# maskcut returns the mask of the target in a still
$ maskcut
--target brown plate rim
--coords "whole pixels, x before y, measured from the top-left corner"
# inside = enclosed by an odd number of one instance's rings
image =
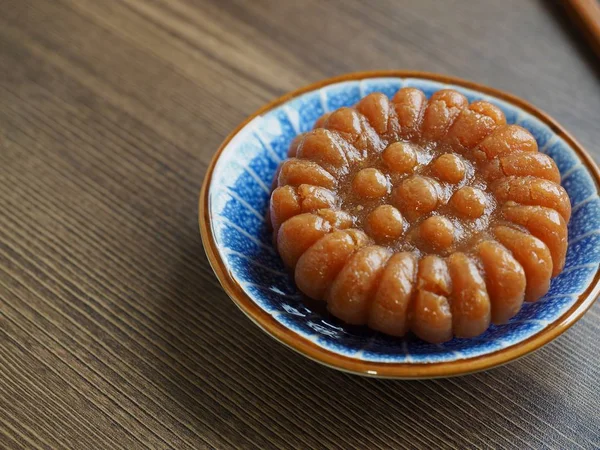
[[[490,95],[519,107],[542,121],[571,146],[594,178],[597,189],[600,184],[600,170],[589,154],[562,126],[546,113],[522,99],[504,91],[452,76],[418,71],[392,70],[379,71],[354,72],[313,83],[278,98],[254,112],[226,137],[212,158],[207,170],[199,196],[199,226],[203,244],[210,264],[225,291],[243,312],[263,330],[280,342],[315,361],[336,369],[361,375],[378,377],[410,379],[444,377],[462,375],[492,368],[524,356],[550,342],[568,329],[591,307],[600,291],[600,268],[596,273],[589,287],[578,298],[574,305],[560,317],[526,340],[488,354],[446,362],[432,363],[391,363],[364,361],[341,355],[319,346],[281,324],[254,302],[225,268],[212,232],[208,203],[209,188],[216,163],[224,149],[234,136],[254,118],[300,95],[335,83],[372,78],[417,78],[452,84]]]

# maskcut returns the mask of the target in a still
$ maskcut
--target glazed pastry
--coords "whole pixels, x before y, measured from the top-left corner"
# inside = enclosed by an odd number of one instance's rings
[[[551,157],[538,152],[536,140],[527,130],[515,125],[507,125],[503,112],[492,104],[481,100],[470,104],[462,94],[452,90],[440,90],[428,98],[418,89],[403,88],[391,100],[379,92],[368,95],[352,108],[341,108],[318,119],[314,129],[294,139],[274,181],[269,217],[274,231],[274,242],[286,266],[293,271],[298,288],[311,298],[327,302],[329,312],[349,324],[363,324],[387,334],[401,336],[411,331],[426,342],[441,343],[456,337],[474,337],[484,332],[491,323],[504,324],[519,311],[523,301],[536,301],[548,291],[551,277],[558,275],[564,266],[567,247],[567,225],[571,211],[568,195],[560,185],[560,173]]]

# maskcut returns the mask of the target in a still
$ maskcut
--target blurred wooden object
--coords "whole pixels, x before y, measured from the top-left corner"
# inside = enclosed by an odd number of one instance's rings
[[[586,37],[600,59],[600,2],[597,0],[565,0],[565,6],[571,17]]]

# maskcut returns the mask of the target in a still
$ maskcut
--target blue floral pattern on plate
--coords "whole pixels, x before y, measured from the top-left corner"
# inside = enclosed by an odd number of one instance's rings
[[[256,304],[285,327],[329,351],[363,361],[393,363],[437,363],[481,356],[522,342],[540,331],[567,311],[590,284],[600,265],[600,200],[593,178],[571,147],[545,124],[520,108],[497,98],[458,86],[423,79],[387,77],[335,83],[299,96],[254,119],[241,129],[226,146],[215,166],[212,182],[209,187],[209,211],[213,233],[220,255],[227,270]],[[323,113],[344,106],[352,106],[362,97],[372,92],[382,92],[391,97],[396,91],[405,86],[420,88],[429,96],[437,90],[450,87],[466,95],[470,101],[487,100],[500,107],[505,112],[508,122],[524,126],[535,136],[542,151],[554,158],[561,173],[563,185],[571,198],[573,213],[569,226],[569,247],[564,271],[554,280],[547,295],[536,303],[525,303],[519,313],[506,325],[491,326],[483,335],[473,339],[456,339],[441,345],[428,344],[411,336],[401,339],[389,337],[362,327],[347,327],[332,317],[310,310],[273,248],[265,220],[272,178],[277,166],[286,156],[288,145],[297,134],[307,131]]]

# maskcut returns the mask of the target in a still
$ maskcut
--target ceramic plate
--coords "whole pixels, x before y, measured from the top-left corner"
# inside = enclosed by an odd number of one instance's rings
[[[373,72],[352,74],[320,82],[280,98],[253,114],[228,137],[217,151],[208,170],[200,197],[200,226],[203,242],[210,262],[225,290],[241,309],[265,331],[280,341],[310,358],[335,368],[365,375],[402,378],[420,378],[457,375],[485,369],[510,361],[536,349],[558,336],[584,314],[599,293],[600,233],[600,200],[598,196],[599,172],[593,161],[576,141],[550,117],[524,101],[506,93],[459,79],[433,74],[401,72]],[[414,337],[394,338],[359,327],[349,327],[305,302],[271,244],[271,235],[265,221],[273,175],[278,164],[285,158],[289,143],[297,134],[310,130],[318,116],[343,106],[352,106],[365,95],[377,91],[392,97],[399,88],[409,86],[419,88],[428,96],[441,88],[453,88],[464,94],[470,101],[486,100],[500,107],[506,115],[507,121],[527,128],[536,138],[541,151],[553,157],[561,173],[562,184],[570,196],[573,211],[569,226],[569,245],[565,269],[553,282],[547,295],[537,302],[524,304],[521,310],[508,324],[490,327],[482,336],[470,339],[456,339],[441,345],[428,344]]]

